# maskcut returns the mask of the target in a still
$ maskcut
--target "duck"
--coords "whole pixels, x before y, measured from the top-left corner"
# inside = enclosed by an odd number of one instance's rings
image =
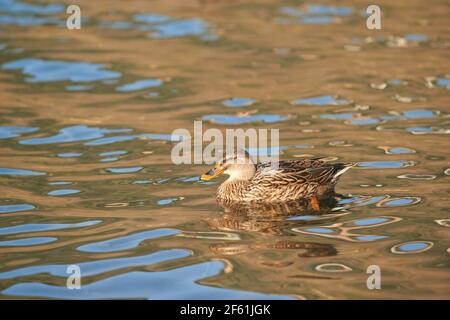
[[[325,157],[309,158],[303,158],[291,160],[283,160],[271,162],[261,162],[255,163],[247,151],[232,154],[217,162],[214,167],[199,177],[203,181],[208,181],[223,174],[230,176],[217,188],[217,201],[224,203],[274,203],[298,201],[307,199],[314,211],[320,211],[319,200],[334,194],[334,189],[340,177],[357,163],[330,163]]]

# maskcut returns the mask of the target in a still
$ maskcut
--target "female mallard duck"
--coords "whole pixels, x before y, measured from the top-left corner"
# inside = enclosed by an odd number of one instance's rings
[[[318,198],[334,193],[334,188],[339,177],[356,164],[328,163],[321,158],[290,160],[286,160],[273,163],[254,163],[248,153],[238,153],[228,157],[217,163],[215,167],[202,176],[200,180],[209,180],[218,176],[223,173],[229,175],[228,179],[221,184],[217,191],[217,200],[229,202],[279,202],[296,201],[300,199],[309,199],[313,210],[319,210]]]

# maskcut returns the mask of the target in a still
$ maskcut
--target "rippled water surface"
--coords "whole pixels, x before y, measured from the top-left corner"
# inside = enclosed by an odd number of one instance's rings
[[[397,1],[383,4],[383,30],[373,32],[365,28],[365,1],[160,1],[79,1],[83,15],[82,30],[65,29],[65,4],[48,1],[0,0],[0,298],[82,298],[211,299],[450,298],[449,274],[450,154],[450,81],[448,4],[444,1]],[[180,128],[193,129],[193,120],[203,120],[203,128],[279,128],[281,147],[271,150],[286,159],[324,155],[334,161],[359,163],[343,177],[337,188],[338,196],[316,213],[304,207],[223,208],[215,202],[215,189],[222,180],[202,182],[198,178],[208,167],[201,165],[174,165],[170,158],[171,148],[181,137],[171,138],[171,131]],[[74,264],[81,268],[82,290],[66,289],[67,267]],[[381,267],[382,290],[367,290],[367,268],[371,264]]]

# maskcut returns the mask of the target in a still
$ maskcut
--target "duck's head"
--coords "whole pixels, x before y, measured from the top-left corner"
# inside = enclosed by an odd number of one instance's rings
[[[241,151],[225,157],[221,160],[216,163],[214,167],[206,173],[201,176],[201,180],[206,181],[210,180],[222,174],[229,175],[229,180],[247,180],[251,179],[254,175],[256,170],[254,163],[249,154],[245,151]]]

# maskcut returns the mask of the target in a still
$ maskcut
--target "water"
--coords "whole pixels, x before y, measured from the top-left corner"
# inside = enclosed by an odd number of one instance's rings
[[[68,224],[31,224],[19,225],[10,227],[0,228],[0,233],[1,235],[21,233],[28,232],[40,231],[57,230],[62,229],[75,228],[89,226],[97,224],[101,222],[100,220],[95,220],[91,221],[88,221],[80,223]]]
[[[256,100],[249,98],[245,98],[233,97],[222,102],[224,106],[229,107],[245,107],[253,105],[255,102],[256,104]]]
[[[118,133],[131,131],[131,129],[108,129],[95,127],[91,127],[83,125],[77,125],[60,129],[58,134],[51,136],[42,138],[26,139],[20,141],[21,144],[28,145],[38,145],[60,143],[58,144],[66,143],[97,139],[102,137],[106,134],[114,133]]]
[[[124,250],[134,248],[138,246],[141,242],[148,239],[152,239],[167,236],[174,235],[180,232],[176,230],[166,229],[159,229],[157,230],[152,230],[138,233],[122,237],[96,243],[92,243],[76,248],[79,250],[85,252],[110,252]]]
[[[365,29],[364,6],[337,2],[280,3],[276,1],[236,3],[230,2],[204,2],[202,8],[143,2],[131,9],[126,2],[106,3],[80,2],[84,16],[82,30],[65,30],[65,4],[30,1],[0,0],[0,297],[193,299],[260,299],[449,298],[449,264],[449,114],[448,9],[445,1],[433,1],[433,10],[424,10],[422,1],[409,1],[407,6],[391,2],[389,10],[390,28],[375,32]],[[334,161],[358,162],[357,166],[344,175],[337,187],[339,197],[321,205],[322,211],[316,213],[303,206],[222,207],[215,202],[214,192],[221,180],[200,181],[198,177],[209,168],[205,165],[174,165],[169,158],[173,145],[184,137],[171,137],[172,130],[180,128],[193,129],[193,121],[203,119],[204,128],[276,128],[280,130],[280,148],[249,148],[250,153],[275,153],[283,159],[324,156]],[[82,290],[66,290],[67,266],[78,264],[83,275]],[[367,266],[380,265],[383,289],[375,293],[366,287]]]
[[[30,204],[14,204],[12,205],[1,205],[0,208],[0,213],[9,213],[23,211],[27,211],[35,209],[35,206],[34,206]]]
[[[215,114],[210,115],[206,115],[201,119],[212,123],[221,124],[244,124],[257,122],[270,123],[278,122],[287,120],[288,116],[279,115],[275,114],[268,114],[246,115],[239,115],[233,116],[235,115]]]
[[[291,104],[298,105],[346,105],[350,103],[348,100],[331,96],[319,96],[317,97],[301,98],[293,100]]]
[[[331,6],[312,4],[307,4],[300,8],[290,7],[282,7],[279,12],[290,17],[291,18],[279,18],[277,21],[280,23],[287,23],[314,24],[322,25],[323,24],[328,24],[339,23],[341,20],[338,18],[350,15],[353,11],[353,9],[349,7],[335,6],[337,7]]]
[[[81,190],[75,189],[61,189],[57,190],[53,190],[49,192],[48,191],[48,195],[53,196],[64,196],[69,195],[76,194],[81,192]]]
[[[137,167],[130,167],[112,168],[106,168],[106,171],[113,173],[132,173],[137,172],[143,169],[143,167],[139,166],[135,166]]]
[[[15,127],[17,126],[4,126],[0,127],[0,139],[5,139],[18,137],[22,134],[24,133],[28,133],[38,131],[38,128],[17,127]]]
[[[61,158],[76,158],[81,156],[83,154],[81,153],[72,153],[68,152],[70,153],[59,153],[57,156]]]
[[[0,175],[20,176],[37,176],[46,175],[46,173],[44,172],[30,170],[24,169],[4,168],[0,168]]]
[[[137,91],[149,88],[162,86],[163,82],[161,80],[157,79],[146,79],[142,80],[139,80],[132,83],[126,84],[116,88],[117,91],[122,92],[128,92]]]
[[[3,70],[21,70],[25,76],[25,81],[32,83],[65,81],[78,82],[91,82],[101,80],[114,79],[120,77],[121,74],[113,71],[105,70],[103,65],[98,64],[69,61],[70,62],[37,59],[33,58],[26,59],[21,59],[3,64]]]

